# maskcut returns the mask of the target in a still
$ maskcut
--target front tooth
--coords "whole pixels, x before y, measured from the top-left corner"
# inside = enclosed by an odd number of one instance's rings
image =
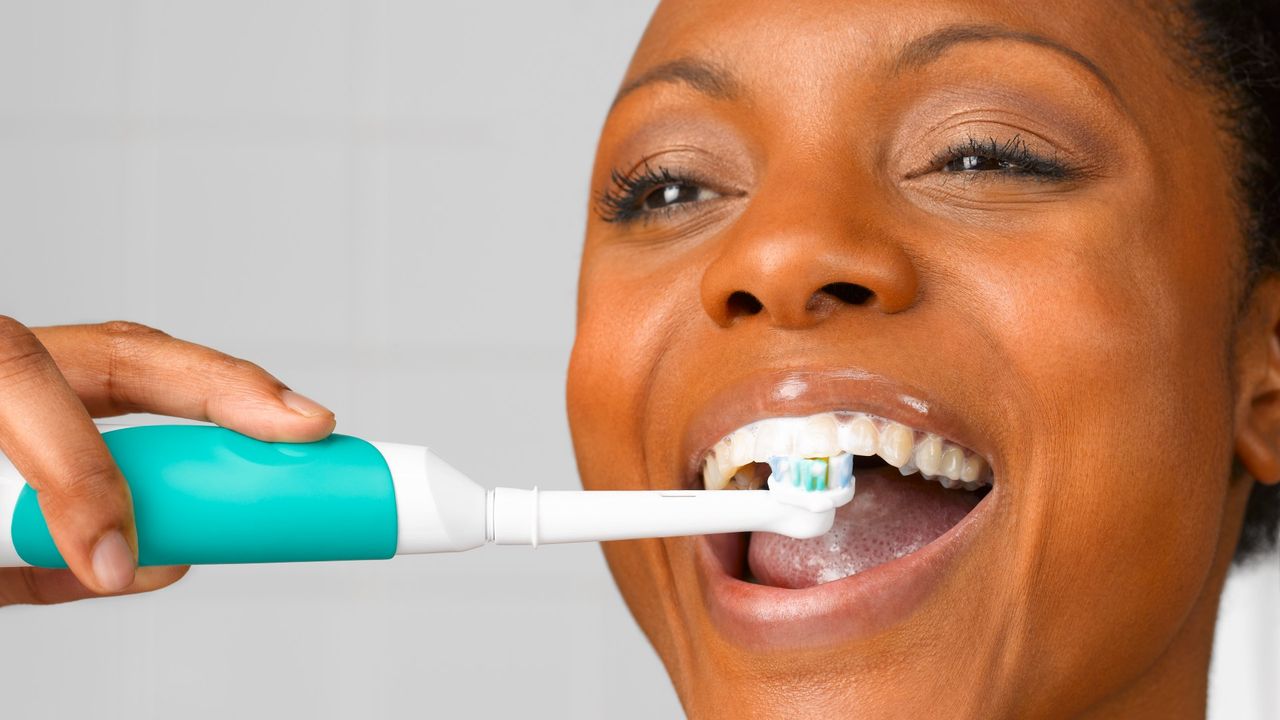
[[[965,482],[977,482],[982,473],[985,463],[977,454],[967,457],[961,475],[961,479]]]
[[[941,438],[936,435],[929,434],[916,448],[914,460],[921,473],[927,476],[938,475],[940,469],[943,451]]]
[[[876,455],[879,443],[879,434],[873,422],[866,415],[858,415],[850,421],[842,424],[840,428],[840,446],[843,451],[854,455],[867,456]]]
[[[719,471],[719,467],[714,455],[709,455],[704,464],[703,474],[704,486],[707,490],[719,490],[724,489],[728,482],[728,478],[722,477]]]
[[[898,423],[889,422],[880,434],[879,453],[882,458],[892,466],[902,468],[910,459],[913,447],[914,435],[912,430]]]
[[[766,462],[771,457],[793,454],[793,442],[792,429],[790,423],[783,421],[770,421],[762,424],[756,434],[752,459],[758,462]]]
[[[812,416],[806,419],[796,439],[795,448],[795,453],[804,457],[828,457],[835,454],[837,427],[834,418],[829,415],[824,414]]]
[[[730,478],[732,478],[737,471],[739,466],[733,463],[729,452],[727,450],[717,453],[718,473],[722,479],[721,482],[721,487],[727,484]]]
[[[748,428],[743,428],[731,434],[729,438],[729,456],[733,464],[738,468],[752,463],[755,441],[753,434]]]
[[[965,458],[964,457],[964,451],[953,445],[948,444],[943,452],[940,464],[939,472],[943,475],[953,480],[959,480],[963,470]]]

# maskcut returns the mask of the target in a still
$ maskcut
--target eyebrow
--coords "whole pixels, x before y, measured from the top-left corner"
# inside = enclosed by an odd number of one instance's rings
[[[993,25],[960,24],[947,26],[911,41],[900,52],[895,63],[895,71],[905,69],[917,69],[938,59],[947,51],[958,45],[975,42],[1009,40],[1027,43],[1053,51],[1073,61],[1088,71],[1104,84],[1109,91],[1120,98],[1119,90],[1112,80],[1096,63],[1083,53],[1044,36]]]
[[[728,71],[709,61],[696,58],[688,57],[665,62],[648,70],[621,88],[610,106],[611,111],[625,96],[645,86],[660,83],[682,83],[714,99],[727,100],[736,99],[741,93],[740,85]]]
[[[946,26],[909,42],[900,52],[894,63],[895,73],[904,69],[917,69],[936,60],[953,47],[967,43],[1001,40],[1010,40],[1027,43],[1056,52],[1074,61],[1099,79],[1108,90],[1120,100],[1121,96],[1115,84],[1097,64],[1084,54],[1047,37],[992,25],[959,24]],[[659,64],[623,86],[616,95],[610,106],[610,111],[626,96],[645,86],[662,83],[683,84],[711,98],[721,100],[734,100],[743,94],[741,84],[729,71],[710,61],[692,57],[685,57]]]

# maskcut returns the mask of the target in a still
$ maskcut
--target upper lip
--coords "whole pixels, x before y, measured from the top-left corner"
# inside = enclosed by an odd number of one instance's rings
[[[680,476],[685,488],[699,487],[701,480],[701,463],[709,449],[727,434],[754,421],[770,417],[799,416],[835,410],[866,412],[923,431],[933,433],[960,444],[984,457],[999,477],[999,459],[985,437],[979,435],[961,413],[923,389],[867,370],[846,367],[789,369],[759,373],[721,388],[685,428],[680,456],[686,462]]]

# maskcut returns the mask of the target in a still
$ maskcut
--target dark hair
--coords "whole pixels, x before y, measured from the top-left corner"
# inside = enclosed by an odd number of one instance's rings
[[[1235,141],[1238,162],[1237,191],[1241,206],[1246,254],[1241,308],[1259,279],[1280,271],[1280,77],[1280,0],[1183,0],[1175,34],[1188,54],[1197,77],[1217,94],[1222,118]],[[1238,563],[1276,547],[1280,515],[1280,485],[1253,484],[1234,560]],[[1245,474],[1238,461],[1235,465],[1237,475]]]

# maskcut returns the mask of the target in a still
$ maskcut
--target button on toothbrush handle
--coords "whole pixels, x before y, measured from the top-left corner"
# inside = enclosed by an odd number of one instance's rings
[[[300,444],[263,442],[214,426],[165,425],[130,427],[104,432],[104,439],[130,487],[138,533],[140,565],[255,563],[389,558],[397,548],[397,518],[394,486],[386,461],[374,446],[357,438],[335,434],[319,442]],[[11,544],[0,530],[0,566],[28,565],[60,568],[66,565],[51,538],[34,490],[20,482],[11,465],[0,457],[0,521],[7,520]]]

